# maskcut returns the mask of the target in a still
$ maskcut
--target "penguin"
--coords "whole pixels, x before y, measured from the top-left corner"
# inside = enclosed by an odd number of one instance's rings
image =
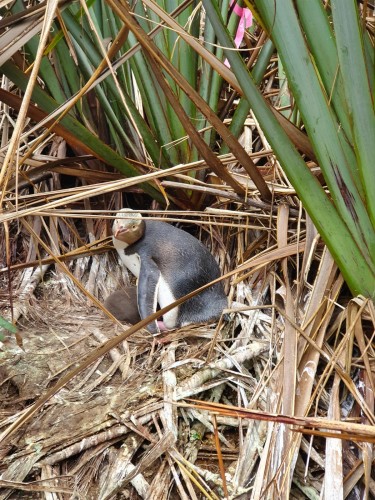
[[[208,250],[198,239],[186,232],[168,223],[151,219],[144,219],[141,214],[129,209],[124,209],[117,213],[112,229],[114,246],[117,251],[122,262],[137,279],[137,294],[139,315],[143,319],[155,312],[159,303],[161,309],[187,294],[212,281],[220,276],[220,270],[214,258]],[[219,319],[223,311],[227,306],[227,299],[222,283],[219,282],[165,314],[162,319],[166,329],[172,329],[195,323],[215,321]],[[148,325],[149,332],[153,334],[159,334],[159,323],[155,321]]]
[[[138,309],[137,296],[137,287],[134,285],[130,285],[114,292],[109,296],[108,296],[104,302],[105,307],[116,319],[132,324],[136,324],[141,320]]]

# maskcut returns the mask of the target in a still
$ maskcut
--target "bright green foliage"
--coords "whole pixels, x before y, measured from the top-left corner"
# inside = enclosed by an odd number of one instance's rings
[[[85,95],[73,108],[69,115],[84,125],[91,133],[109,146],[115,153],[155,167],[165,168],[178,164],[198,160],[197,150],[185,130],[177,114],[161,90],[142,50],[137,47],[137,39],[130,30],[125,42],[119,47],[113,64],[116,70],[115,79],[110,70],[105,70],[105,76],[92,88],[100,107],[93,106],[93,99]],[[48,46],[40,68],[39,75],[44,93],[34,93],[34,103],[50,113],[50,107],[43,102],[50,96],[59,106],[70,100],[85,84],[103,59],[110,43],[114,41],[124,24],[105,0],[92,0],[87,3],[89,15],[75,2],[65,4],[54,24],[51,41]],[[153,38],[155,44],[186,80],[208,103],[213,111],[217,112],[223,84],[222,77],[204,60],[195,51],[178,33],[170,29],[160,29],[160,19],[151,9],[141,2],[135,2],[134,7],[135,18],[145,33],[157,32]],[[208,21],[204,30],[200,32],[204,10],[191,1],[161,0],[157,4],[174,17],[181,26],[196,39],[203,36],[209,50],[220,60],[224,60],[223,50],[215,45],[216,38]],[[197,131],[210,125],[197,107],[170,77],[165,76]],[[22,55],[25,60],[22,70],[33,63],[39,43],[39,34],[26,41]],[[14,62],[9,60],[2,67],[2,72],[11,79],[18,70]],[[16,0],[10,9],[11,14],[27,13],[22,0]],[[215,129],[202,133],[207,144],[214,145],[217,138]],[[236,32],[239,16],[231,15],[227,21],[232,36]],[[223,0],[220,4],[222,14],[228,18],[229,0]],[[27,74],[22,84],[18,81],[20,88],[24,90],[27,79]],[[4,17],[10,14],[6,8],[1,13]],[[107,163],[114,165],[108,158],[101,156]],[[238,127],[234,129],[238,135],[242,127]]]
[[[290,0],[246,0],[247,4],[270,35],[282,62],[289,85],[330,192],[329,196],[313,176],[266,104],[238,53],[229,50],[227,56],[240,85],[280,162],[339,266],[353,293],[375,297],[375,221],[373,210],[375,182],[374,178],[375,132],[374,108],[367,74],[374,73],[374,67],[366,68],[371,61],[365,56],[362,38],[367,36],[360,27],[357,10],[349,7],[354,2],[333,2],[333,33],[330,27],[330,11],[323,10],[320,0],[303,1],[294,3]],[[231,37],[226,30],[215,2],[203,1],[209,18],[222,45],[232,47]],[[317,32],[317,25],[322,26],[322,31]],[[357,62],[360,68],[355,77]]]
[[[0,317],[0,341],[4,340],[4,336],[1,330],[2,329],[4,329],[14,334],[18,333],[17,332],[17,328],[11,323],[5,319],[1,316]]]

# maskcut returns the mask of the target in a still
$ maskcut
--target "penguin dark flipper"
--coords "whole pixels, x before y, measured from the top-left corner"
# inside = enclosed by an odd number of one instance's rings
[[[145,318],[156,312],[158,301],[158,288],[161,274],[156,264],[150,258],[149,260],[145,255],[141,260],[140,272],[137,285],[138,291],[138,307],[141,318]],[[155,320],[147,326],[148,331],[153,334],[159,333],[158,322]]]

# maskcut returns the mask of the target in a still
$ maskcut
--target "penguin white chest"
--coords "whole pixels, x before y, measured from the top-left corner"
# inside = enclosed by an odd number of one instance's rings
[[[123,251],[120,255],[120,257],[125,266],[126,266],[135,277],[139,278],[141,261],[140,262],[140,257],[136,254],[130,255],[126,255]]]
[[[141,262],[138,254],[126,255],[125,250],[128,245],[123,245],[125,244],[114,238],[113,237],[113,242],[122,262],[125,266],[135,277],[139,278]]]

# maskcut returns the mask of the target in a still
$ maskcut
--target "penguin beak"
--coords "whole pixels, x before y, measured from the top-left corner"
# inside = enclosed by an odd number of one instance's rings
[[[118,238],[118,235],[121,234],[128,232],[130,230],[127,228],[125,228],[121,226],[119,228],[118,227],[114,233],[114,237],[117,238]]]

